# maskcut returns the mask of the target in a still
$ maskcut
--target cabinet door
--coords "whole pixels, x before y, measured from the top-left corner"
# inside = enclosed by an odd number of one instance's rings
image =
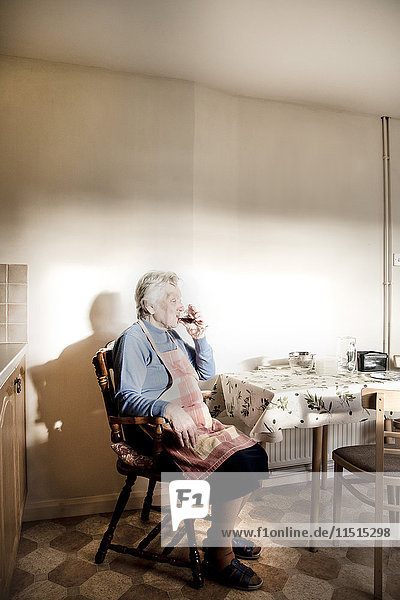
[[[21,522],[26,496],[26,447],[25,418],[25,361],[23,361],[20,366],[16,369],[14,383],[15,406],[16,414],[16,428],[15,447],[17,499],[18,521]]]
[[[19,533],[17,498],[18,491],[16,473],[16,402],[14,390],[15,371],[1,389],[0,427],[1,503],[1,524],[2,542],[1,555],[1,577],[3,585],[7,585],[10,578],[10,571],[13,567],[16,547],[18,543]]]

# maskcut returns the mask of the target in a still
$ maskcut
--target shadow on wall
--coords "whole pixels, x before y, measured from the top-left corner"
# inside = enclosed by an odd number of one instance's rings
[[[115,492],[115,459],[109,445],[110,435],[103,402],[92,363],[92,358],[98,349],[117,337],[125,327],[121,322],[121,303],[119,295],[114,293],[101,293],[95,299],[90,310],[89,316],[93,332],[92,335],[65,348],[57,359],[31,368],[30,374],[38,396],[38,414],[37,423],[44,423],[48,431],[48,440],[30,449],[30,462],[34,467],[35,473],[43,479],[43,487],[48,487],[46,496],[55,499],[96,496]]]

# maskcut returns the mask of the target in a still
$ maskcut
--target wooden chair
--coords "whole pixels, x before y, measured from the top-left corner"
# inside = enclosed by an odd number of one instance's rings
[[[189,544],[189,561],[169,555],[174,548],[170,546],[164,549],[162,553],[155,553],[145,549],[159,534],[161,530],[161,521],[157,524],[147,536],[134,548],[112,543],[114,532],[129,499],[132,488],[138,476],[143,477],[149,480],[147,493],[143,505],[140,518],[145,521],[149,519],[150,510],[160,511],[160,507],[153,506],[152,502],[155,485],[161,478],[161,473],[157,465],[162,448],[162,441],[164,418],[160,417],[119,417],[115,406],[114,397],[112,349],[102,348],[96,354],[93,361],[99,385],[101,389],[111,431],[111,437],[114,447],[124,459],[118,458],[116,468],[120,474],[126,476],[126,480],[118,499],[108,528],[103,537],[95,557],[95,562],[99,564],[103,562],[108,550],[112,550],[118,553],[128,554],[150,560],[190,568],[192,572],[192,580],[191,585],[196,588],[202,587],[204,582],[201,570],[200,556],[196,544],[193,519],[184,520],[184,525]],[[138,425],[151,428],[153,440],[153,457],[141,454],[129,446],[124,439],[123,426]]]
[[[400,464],[400,445],[396,443],[385,443],[385,441],[400,440],[400,432],[393,433],[390,427],[385,431],[385,411],[400,411],[400,391],[362,388],[362,406],[367,409],[376,411],[376,421],[375,444],[342,447],[334,450],[332,454],[335,470],[334,493],[334,511],[333,518],[334,522],[340,521],[342,484],[351,491],[360,501],[375,507],[375,522],[383,522],[383,511],[389,511],[390,521],[399,522]],[[363,494],[355,487],[357,480],[347,481],[341,475],[343,469],[356,473],[383,473],[382,477],[376,477],[375,486],[375,499],[370,498]],[[382,600],[383,576],[383,547],[376,544],[374,548],[374,600]],[[387,503],[384,499],[385,488],[387,493]],[[388,473],[393,473],[392,477]],[[386,421],[391,424],[390,420]]]

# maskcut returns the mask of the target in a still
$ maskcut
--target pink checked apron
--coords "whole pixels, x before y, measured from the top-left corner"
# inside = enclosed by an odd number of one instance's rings
[[[139,324],[160,360],[165,367],[173,384],[159,397],[164,401],[176,403],[190,415],[197,426],[198,432],[198,441],[195,447],[180,447],[176,433],[168,427],[164,434],[164,447],[181,471],[196,471],[209,472],[214,471],[235,452],[253,446],[256,442],[232,426],[224,425],[211,417],[209,410],[203,400],[198,384],[199,379],[196,372],[185,353],[181,350],[168,332],[169,337],[177,347],[173,350],[160,353],[143,321],[139,320]]]

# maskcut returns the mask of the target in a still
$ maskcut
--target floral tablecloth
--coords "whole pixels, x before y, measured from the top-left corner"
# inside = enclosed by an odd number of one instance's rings
[[[224,397],[227,415],[238,418],[250,428],[250,436],[258,441],[277,442],[282,440],[282,429],[293,428],[308,428],[337,423],[359,422],[375,418],[374,412],[361,408],[361,387],[400,389],[400,377],[398,373],[385,373],[386,380],[378,380],[370,373],[357,373],[350,375],[323,376],[312,373],[297,375],[288,368],[269,368],[250,372],[220,374],[220,380]],[[398,413],[389,416],[400,416]]]

